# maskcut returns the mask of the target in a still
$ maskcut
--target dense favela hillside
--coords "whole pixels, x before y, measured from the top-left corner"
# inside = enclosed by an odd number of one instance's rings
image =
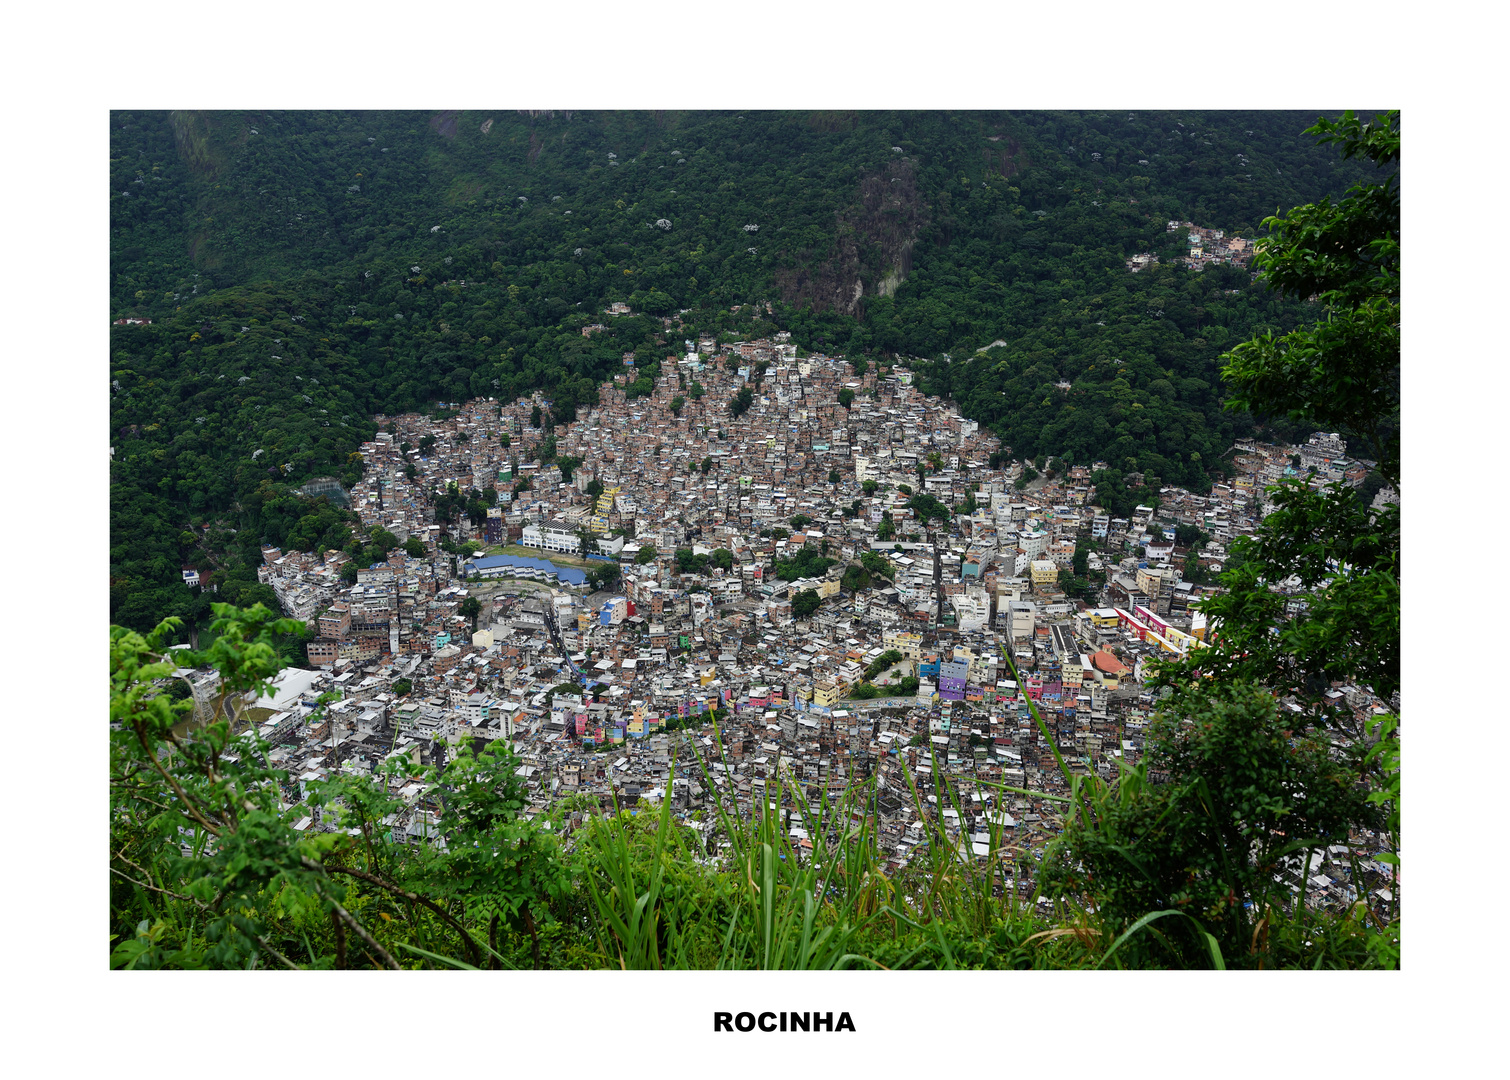
[[[1399,114],[1316,120],[1256,115],[117,115],[112,407],[110,942],[114,968],[1398,968],[1400,961]],[[1255,198],[1315,198],[1254,224]]]
[[[310,478],[358,479],[353,450],[375,430],[369,417],[486,395],[506,402],[536,388],[549,394],[553,422],[569,421],[631,352],[644,394],[683,338],[752,339],[785,329],[798,348],[882,363],[912,357],[924,390],[949,394],[1018,458],[1057,455],[1067,464],[1106,463],[1104,493],[1133,473],[1202,490],[1254,417],[1222,413],[1214,361],[1222,349],[1260,329],[1287,330],[1315,314],[1255,283],[1245,264],[1264,214],[1340,192],[1362,169],[1299,135],[1311,113],[623,113],[448,111],[437,113],[113,113],[111,123],[111,618],[144,629],[166,613],[208,617],[179,570],[204,562],[226,600],[271,599],[253,578],[260,543],[307,549],[345,544],[342,516],[292,494]],[[616,302],[633,314],[604,318]]]

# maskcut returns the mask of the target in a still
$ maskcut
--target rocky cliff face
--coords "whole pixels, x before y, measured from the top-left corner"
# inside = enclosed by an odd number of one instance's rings
[[[230,150],[238,150],[245,144],[249,127],[241,114],[183,110],[170,113],[176,146],[182,162],[197,180],[216,180],[227,163]]]
[[[916,163],[912,159],[899,157],[887,163],[886,168],[865,175],[860,182],[855,201],[837,215],[834,246],[827,258],[817,265],[792,267],[777,273],[777,281],[783,297],[788,303],[807,303],[819,309],[835,309],[849,315],[862,315],[865,295],[892,295],[910,271],[913,245],[920,229],[927,224],[928,209],[918,189]]]

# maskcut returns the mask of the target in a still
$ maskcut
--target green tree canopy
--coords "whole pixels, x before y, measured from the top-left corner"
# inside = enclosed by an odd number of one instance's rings
[[[800,591],[792,600],[792,611],[795,619],[805,619],[812,615],[821,604],[821,599],[816,591],[811,589],[806,589]]]
[[[481,611],[481,604],[477,597],[469,595],[462,600],[458,609],[459,614],[470,620],[473,631],[475,632],[477,619]]]
[[[610,590],[616,587],[621,577],[621,569],[617,563],[605,563],[595,567],[587,572],[587,580],[594,590]]]
[[[851,564],[845,570],[841,583],[841,587],[853,593],[860,591],[870,586],[870,575],[861,565]]]

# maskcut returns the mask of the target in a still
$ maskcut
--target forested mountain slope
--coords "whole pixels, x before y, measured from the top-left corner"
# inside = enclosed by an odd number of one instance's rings
[[[706,329],[748,336],[785,327],[801,346],[861,357],[923,357],[926,388],[955,395],[965,412],[993,425],[1018,456],[1048,452],[1198,486],[1249,417],[1220,413],[1215,360],[1224,347],[1262,328],[1288,329],[1312,316],[1307,305],[1280,301],[1241,270],[1185,271],[1168,263],[1185,244],[1170,218],[1249,235],[1275,209],[1338,194],[1365,170],[1299,136],[1315,113],[466,113],[112,113],[111,123],[111,313],[153,319],[152,325],[111,328],[112,619],[143,628],[199,602],[177,580],[181,560],[211,561],[232,602],[253,600],[257,544],[333,545],[345,534],[340,514],[293,496],[291,489],[315,474],[354,475],[350,453],[374,431],[368,417],[486,393],[503,398],[546,387],[566,420],[631,350],[649,379],[676,339]],[[589,338],[579,332],[616,299],[640,312]],[[1138,251],[1162,254],[1164,265],[1132,275],[1122,261]],[[769,322],[731,306],[769,299]],[[685,324],[668,336],[658,317],[681,311]]]

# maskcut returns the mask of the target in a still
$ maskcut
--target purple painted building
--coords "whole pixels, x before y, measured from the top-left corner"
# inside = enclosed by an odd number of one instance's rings
[[[967,662],[952,661],[939,664],[939,696],[946,701],[963,701],[965,697],[966,683],[969,667]]]

